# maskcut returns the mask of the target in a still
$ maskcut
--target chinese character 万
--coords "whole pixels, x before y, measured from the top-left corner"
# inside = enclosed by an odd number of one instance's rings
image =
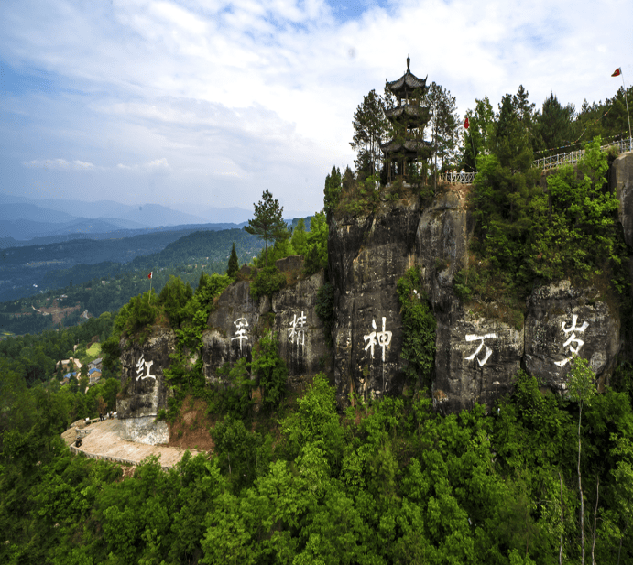
[[[578,315],[573,314],[572,324],[570,328],[565,328],[565,322],[562,321],[561,326],[565,335],[572,333],[568,339],[563,344],[564,349],[570,345],[569,349],[574,355],[578,355],[579,351],[584,344],[584,341],[576,337],[574,332],[584,332],[589,325],[586,320],[580,328],[576,326]],[[556,366],[562,367],[572,360],[572,356],[558,362],[554,362]],[[573,342],[577,342],[577,347],[573,348],[571,344]]]
[[[392,331],[386,331],[386,317],[382,317],[382,331],[378,333],[376,322],[373,318],[372,325],[374,331],[368,335],[364,336],[364,340],[369,340],[368,344],[365,346],[365,350],[370,349],[372,359],[374,355],[374,346],[379,345],[382,349],[382,361],[385,362],[385,349],[390,343],[392,335]]]
[[[240,318],[233,322],[236,327],[236,337],[232,338],[232,340],[239,340],[240,351],[242,351],[243,340],[247,340],[247,336],[246,336],[248,324],[246,318]]]
[[[153,365],[153,361],[145,362],[143,355],[139,360],[136,365],[136,369],[137,373],[136,380],[143,379],[150,377],[156,380],[156,376],[149,373],[149,368]],[[143,375],[144,371],[147,371],[146,375]]]
[[[304,346],[304,335],[305,331],[303,327],[306,321],[306,317],[302,310],[299,318],[298,319],[295,313],[293,320],[288,325],[292,327],[289,332],[289,339],[292,344],[294,336],[298,336],[296,341],[299,346],[300,342],[300,334],[301,336],[301,345]],[[299,328],[296,327],[299,326]]]
[[[470,356],[463,358],[468,360],[472,360],[475,358],[481,368],[485,364],[492,353],[492,349],[484,344],[485,339],[497,338],[497,333],[488,333],[483,336],[471,335],[465,335],[465,340],[469,342],[477,340],[481,340],[480,344],[474,353]],[[484,346],[485,348],[485,355],[483,359],[478,358],[476,357],[479,353]]]

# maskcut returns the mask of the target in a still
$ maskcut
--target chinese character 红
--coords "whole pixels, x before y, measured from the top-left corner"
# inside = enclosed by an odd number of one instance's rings
[[[299,318],[298,319],[295,313],[293,320],[288,325],[292,327],[289,332],[289,339],[292,344],[294,336],[297,336],[296,343],[300,346],[300,334],[301,336],[301,345],[304,346],[304,336],[305,330],[303,327],[306,321],[306,317],[302,310]],[[299,328],[296,327],[299,326]]]
[[[153,361],[145,362],[143,355],[138,361],[136,365],[136,369],[137,373],[136,380],[143,379],[150,377],[156,380],[156,376],[149,373],[149,368],[153,365]],[[147,372],[144,376],[143,374],[145,370]]]
[[[240,318],[233,322],[236,327],[236,337],[232,338],[232,340],[239,340],[240,351],[242,351],[243,340],[247,340],[247,336],[246,336],[248,324],[246,318]]]
[[[475,352],[470,356],[464,358],[464,359],[471,360],[476,359],[480,367],[484,366],[492,353],[492,349],[484,344],[485,339],[490,339],[497,338],[497,333],[488,333],[483,336],[473,335],[465,335],[465,341],[470,342],[477,340],[482,340]],[[483,359],[475,357],[479,354],[483,347],[485,347],[485,355]]]
[[[561,326],[565,336],[572,332],[571,336],[562,344],[564,349],[569,346],[569,350],[575,355],[578,355],[580,348],[584,345],[584,341],[576,337],[575,332],[584,332],[590,326],[586,320],[580,328],[576,326],[578,315],[573,314],[572,324],[569,328],[565,328],[565,322],[562,321]],[[558,362],[554,362],[556,366],[562,367],[572,360],[574,356],[571,356]],[[573,342],[577,343],[577,347],[575,348],[570,344]]]
[[[378,332],[376,322],[373,318],[372,325],[374,331],[368,335],[364,336],[364,340],[369,340],[368,344],[365,347],[366,352],[369,347],[372,359],[374,356],[374,346],[377,345],[382,348],[382,361],[385,362],[385,349],[390,343],[392,335],[392,331],[386,331],[386,317],[382,317],[382,331]]]

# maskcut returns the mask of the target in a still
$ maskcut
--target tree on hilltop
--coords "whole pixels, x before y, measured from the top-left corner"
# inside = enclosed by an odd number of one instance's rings
[[[288,230],[286,224],[282,218],[283,207],[280,207],[278,200],[274,199],[270,192],[265,190],[262,196],[262,200],[254,204],[255,210],[255,217],[248,221],[249,226],[245,227],[246,232],[259,238],[265,240],[265,258],[268,258],[268,241],[275,241],[288,235]]]
[[[235,243],[234,241],[231,253],[228,263],[227,271],[226,272],[228,276],[234,278],[239,269],[238,258],[235,249]]]

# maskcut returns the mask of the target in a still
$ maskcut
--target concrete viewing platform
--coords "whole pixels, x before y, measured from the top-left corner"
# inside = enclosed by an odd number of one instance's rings
[[[76,454],[82,453],[88,457],[131,465],[137,465],[144,459],[152,455],[158,456],[160,465],[164,470],[174,467],[181,459],[186,450],[162,445],[152,445],[135,442],[125,439],[126,433],[126,423],[122,420],[113,419],[104,421],[96,420],[82,429],[73,425],[70,429],[62,433],[62,437],[70,447],[71,451]],[[75,447],[75,441],[78,435],[78,430],[82,437],[82,444],[80,448]],[[190,453],[194,456],[201,452],[191,449]]]

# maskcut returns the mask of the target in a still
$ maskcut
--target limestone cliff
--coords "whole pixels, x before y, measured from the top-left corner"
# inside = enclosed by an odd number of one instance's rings
[[[327,371],[335,381],[339,405],[344,406],[351,391],[368,398],[403,392],[405,363],[401,355],[404,332],[397,294],[397,282],[411,266],[418,266],[437,323],[435,366],[432,378],[432,395],[435,406],[441,411],[458,411],[482,402],[490,407],[497,398],[512,391],[514,377],[522,367],[540,379],[543,386],[555,391],[563,391],[571,357],[574,353],[587,358],[596,374],[604,382],[613,368],[619,349],[620,320],[594,287],[576,288],[568,281],[556,282],[534,289],[527,302],[526,319],[510,325],[500,319],[495,302],[469,310],[453,292],[454,275],[465,267],[473,223],[465,203],[469,185],[453,185],[431,202],[422,203],[418,198],[380,201],[374,213],[330,219],[329,232],[329,278],[334,288],[334,324],[332,349],[326,348],[322,324],[315,312],[317,292],[324,283],[324,273],[298,280],[272,296],[256,302],[251,298],[249,281],[238,282],[228,287],[217,300],[203,335],[203,371],[209,383],[219,380],[217,369],[225,363],[233,364],[243,356],[250,362],[257,339],[270,329],[278,333],[279,352],[289,368],[289,383],[292,388],[319,371]],[[174,347],[174,333],[156,329],[145,346],[128,349],[123,353],[125,394],[116,406],[126,418],[153,415],[167,404],[167,389],[162,371],[170,364],[169,353]],[[622,204],[618,215],[631,251],[631,187],[632,153],[616,159],[613,179]],[[293,257],[281,262],[278,267],[297,273],[302,258]]]

